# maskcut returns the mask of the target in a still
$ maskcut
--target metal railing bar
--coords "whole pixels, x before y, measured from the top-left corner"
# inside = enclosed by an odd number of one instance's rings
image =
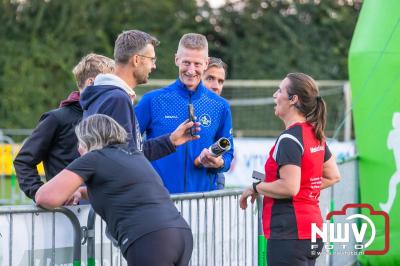
[[[32,253],[30,255],[30,265],[34,266],[34,238],[35,226],[34,217],[35,219],[35,215],[33,212],[31,215],[32,222],[32,226],[31,228],[32,232],[31,243],[32,248],[30,249],[32,249]]]
[[[90,208],[88,216],[87,225],[87,231],[88,235],[87,242],[87,265],[90,266],[94,266],[95,264],[95,228],[96,214],[92,207]]]
[[[216,231],[216,220],[215,215],[216,217],[215,206],[215,202],[217,199],[218,198],[213,198],[212,201],[213,206],[212,215],[212,236],[214,240],[213,242],[212,240],[213,254],[213,265],[216,265]]]
[[[12,213],[9,213],[10,217],[10,226],[9,230],[10,228],[9,239],[9,263],[10,261],[9,265],[12,266],[12,244],[13,228],[13,218]]]
[[[0,209],[0,215],[10,214],[10,239],[9,243],[10,247],[10,265],[12,265],[12,240],[11,236],[12,232],[12,214],[39,213],[48,213],[50,212],[55,213],[55,212],[64,214],[68,218],[72,225],[74,233],[73,236],[73,262],[74,266],[76,265],[80,265],[81,261],[81,248],[80,241],[81,237],[80,224],[78,219],[72,211],[64,207],[61,207],[49,210],[50,209],[46,209],[36,206],[2,206]]]
[[[240,234],[238,233],[240,233],[239,226],[239,209],[240,208],[236,207],[236,216],[237,222],[236,226],[237,230],[237,239],[239,240]],[[236,243],[236,249],[237,261],[237,265],[239,266],[239,241]],[[236,205],[236,206],[238,205],[238,201],[237,197],[235,197]]]
[[[248,208],[244,211],[244,225],[245,223],[244,230],[244,237],[245,235],[244,244],[245,244],[244,251],[245,265],[247,265],[247,213],[249,209],[252,209],[250,208],[252,207]]]
[[[221,266],[225,265],[224,264],[224,232],[224,207],[223,209],[224,203],[224,198],[221,198],[220,204],[221,212],[221,225],[220,223],[221,229],[221,246],[222,244],[221,250],[221,254],[222,262]]]
[[[196,199],[197,209],[197,240],[197,248],[200,244],[200,213],[200,208],[199,199]],[[197,265],[200,265],[200,249],[198,248],[197,251]]]
[[[174,201],[183,200],[196,199],[211,198],[227,196],[240,195],[243,193],[244,189],[242,188],[240,189],[233,189],[221,190],[206,192],[188,193],[182,194],[172,194],[170,198]]]
[[[208,258],[208,248],[207,250],[208,240],[207,236],[208,234],[208,226],[207,228],[208,220],[207,210],[208,208],[208,203],[207,198],[204,199],[205,205],[205,224],[204,222],[205,228],[205,242],[204,240],[205,246],[204,248],[205,252],[205,263],[207,266]]]
[[[55,214],[53,211],[52,216],[52,246],[51,261],[52,265],[55,265]]]

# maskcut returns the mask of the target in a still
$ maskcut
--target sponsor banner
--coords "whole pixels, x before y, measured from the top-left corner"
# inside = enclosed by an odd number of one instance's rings
[[[254,169],[255,170],[264,174],[264,167],[269,151],[275,143],[276,139],[270,138],[234,138],[235,153],[235,157],[232,163],[230,171],[225,174],[226,186],[249,186],[253,182],[251,177]],[[336,156],[338,160],[341,160],[355,155],[354,142],[343,142],[329,141],[328,139],[328,144],[331,151]]]

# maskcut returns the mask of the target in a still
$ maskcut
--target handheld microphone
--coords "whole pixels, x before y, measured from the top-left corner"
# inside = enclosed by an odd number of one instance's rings
[[[228,138],[222,137],[208,148],[208,149],[213,157],[217,157],[220,156],[231,149],[231,144]],[[199,157],[197,157],[194,161],[195,166],[197,167],[201,166],[201,163]]]
[[[194,123],[196,122],[196,118],[194,112],[194,108],[193,104],[189,103],[191,104],[188,104],[188,110],[189,116],[189,120],[193,122]],[[193,128],[190,128],[190,135],[192,136],[196,136],[196,132],[195,127],[191,127]]]

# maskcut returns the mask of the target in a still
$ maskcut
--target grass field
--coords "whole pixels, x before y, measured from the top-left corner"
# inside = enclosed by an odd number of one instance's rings
[[[14,179],[9,176],[0,176],[0,205],[13,205],[32,204],[32,201],[28,198],[20,191],[17,180]]]

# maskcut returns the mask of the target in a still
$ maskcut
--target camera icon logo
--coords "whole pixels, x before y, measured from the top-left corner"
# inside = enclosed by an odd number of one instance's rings
[[[389,249],[389,217],[387,213],[383,211],[377,211],[369,204],[345,204],[341,210],[329,212],[326,217],[327,222],[323,223],[322,229],[318,228],[314,222],[311,226],[312,236],[312,242],[315,243],[318,234],[320,236],[325,244],[325,249],[330,250],[340,248],[344,249],[348,247],[353,248],[354,250],[362,252],[366,255],[383,255],[387,253]],[[375,241],[376,233],[376,227],[370,216],[380,216],[384,223],[384,248],[380,250],[368,250],[367,248]],[[347,210],[356,208],[369,210],[369,215],[359,214],[348,214]],[[336,216],[343,216],[342,222],[330,222],[331,218]],[[354,245],[350,244],[350,237],[354,237],[355,241]],[[359,223],[355,220],[359,218]]]

